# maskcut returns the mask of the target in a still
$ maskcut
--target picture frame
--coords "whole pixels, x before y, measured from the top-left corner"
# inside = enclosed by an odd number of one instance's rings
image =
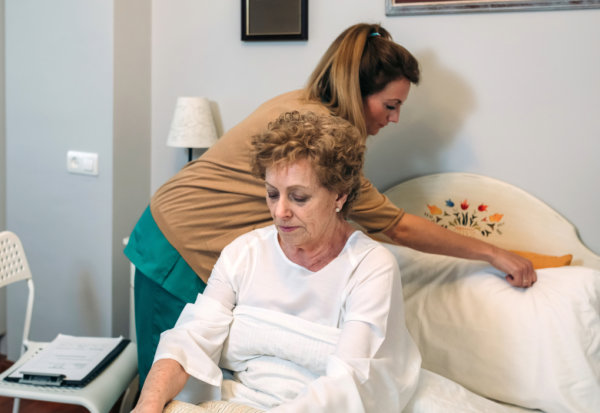
[[[583,9],[600,8],[600,0],[424,0],[420,1],[416,0],[386,0],[386,16],[414,15],[435,14],[486,12],[529,11],[552,10]]]
[[[308,40],[308,0],[241,0],[241,37],[242,41],[263,41]]]

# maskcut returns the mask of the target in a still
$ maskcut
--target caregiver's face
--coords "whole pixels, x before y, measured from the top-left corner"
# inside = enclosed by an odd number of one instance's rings
[[[398,122],[401,106],[407,100],[411,84],[409,80],[405,78],[400,78],[387,84],[383,90],[367,96],[363,100],[363,104],[366,126],[368,135],[374,135],[378,133],[380,129],[384,127],[390,122]]]

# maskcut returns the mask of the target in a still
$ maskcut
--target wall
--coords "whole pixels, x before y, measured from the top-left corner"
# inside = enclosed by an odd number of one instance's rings
[[[413,90],[398,125],[389,126],[370,141],[366,173],[381,190],[397,181],[431,172],[460,170],[486,174],[511,182],[537,195],[570,219],[579,229],[586,244],[600,254],[600,217],[600,194],[596,191],[600,165],[594,158],[600,151],[599,83],[594,76],[600,72],[600,10],[401,17],[385,17],[384,1],[336,0],[310,2],[308,42],[245,43],[240,41],[240,2],[200,0],[152,1],[6,0],[5,20],[6,40],[6,131],[5,162],[0,169],[0,192],[5,173],[5,226],[21,235],[36,279],[37,291],[33,325],[34,339],[49,340],[58,332],[92,335],[126,334],[128,268],[121,252],[121,239],[128,235],[151,193],[185,163],[187,152],[164,145],[177,96],[208,96],[213,102],[220,132],[229,129],[261,102],[278,93],[302,86],[315,63],[334,37],[348,25],[361,21],[380,22],[421,60],[424,82]],[[101,175],[94,177],[67,174],[64,159],[69,148],[99,153]],[[11,290],[8,310],[14,310],[25,291]],[[17,322],[10,316],[8,333],[18,341]]]
[[[6,163],[5,148],[6,144],[5,121],[5,86],[4,81],[5,77],[4,40],[4,29],[5,25],[4,18],[4,0],[0,0],[0,230],[5,229],[5,217],[6,177],[5,179],[6,169],[5,167]]]
[[[382,190],[396,182],[419,175],[444,171],[466,171],[493,176],[525,189],[554,207],[580,229],[582,239],[595,253],[600,253],[600,215],[600,194],[596,191],[600,166],[595,158],[600,151],[599,83],[595,75],[600,72],[600,49],[596,46],[600,33],[600,10],[498,13],[425,16],[385,16],[384,1],[338,0],[309,2],[309,42],[244,43],[240,39],[240,2],[215,2],[188,0],[166,2],[154,0],[153,4],[152,75],[153,104],[152,113],[152,161],[151,190],[155,190],[185,163],[185,151],[164,146],[177,96],[191,95],[206,96],[217,106],[221,130],[228,130],[263,101],[277,94],[303,85],[309,73],[334,37],[349,25],[362,21],[381,23],[421,61],[423,77],[421,85],[413,89],[398,125],[389,126],[369,141],[366,174]]]
[[[150,29],[150,5],[142,0],[122,2],[64,0],[49,2],[37,0],[7,0],[6,5],[6,180],[6,227],[21,236],[36,283],[36,294],[32,326],[32,339],[51,340],[58,332],[81,335],[128,335],[128,265],[122,254],[122,239],[128,235],[149,196]],[[66,154],[69,149],[99,153],[99,176],[71,175],[66,169]],[[18,351],[20,303],[24,298],[24,290],[15,287],[9,293],[9,357],[14,357]],[[133,46],[133,59],[129,60],[123,50]],[[137,79],[132,80],[132,71],[137,71]]]
[[[115,1],[114,26],[115,39],[114,44],[114,123],[113,150],[112,154],[114,162],[112,218],[112,272],[113,276],[112,293],[113,304],[112,313],[113,333],[128,335],[129,329],[129,262],[123,253],[123,239],[128,236],[148,202],[150,195],[150,157],[151,65],[150,61],[151,17],[151,4],[146,0],[129,0],[127,1]]]
[[[6,182],[5,175],[6,171],[5,167],[6,163],[5,150],[5,123],[4,98],[5,94],[4,79],[4,14],[4,0],[0,0],[0,231],[5,228],[5,216]],[[6,289],[0,290],[0,334],[4,334],[6,330]],[[0,337],[0,353],[5,354],[7,350],[5,337]]]

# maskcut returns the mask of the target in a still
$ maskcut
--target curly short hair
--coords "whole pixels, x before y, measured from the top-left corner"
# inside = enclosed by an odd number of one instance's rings
[[[312,112],[301,113],[297,111],[283,113],[267,126],[267,130],[252,137],[252,174],[264,180],[268,167],[290,165],[302,159],[308,160],[314,169],[319,183],[332,192],[347,195],[347,199],[340,213],[346,218],[359,194],[360,182],[364,160],[365,148],[364,139],[356,128],[347,121],[339,117],[328,115],[317,115]]]

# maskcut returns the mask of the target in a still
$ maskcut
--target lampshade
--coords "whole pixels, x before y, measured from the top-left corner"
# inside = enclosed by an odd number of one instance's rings
[[[175,147],[194,148],[208,148],[217,141],[217,134],[208,99],[201,97],[178,97],[167,141],[167,146]]]

